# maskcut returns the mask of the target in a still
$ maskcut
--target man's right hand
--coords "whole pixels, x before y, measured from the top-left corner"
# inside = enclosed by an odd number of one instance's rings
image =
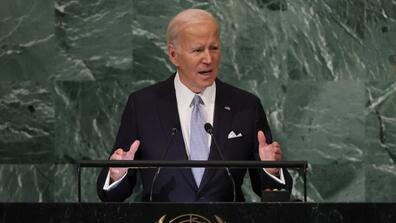
[[[140,142],[139,140],[135,140],[132,144],[129,149],[130,150],[126,152],[121,148],[119,148],[111,155],[110,160],[134,160],[134,157],[137,150],[140,144]],[[116,181],[120,179],[126,172],[129,169],[127,168],[110,168],[109,170],[111,183]]]

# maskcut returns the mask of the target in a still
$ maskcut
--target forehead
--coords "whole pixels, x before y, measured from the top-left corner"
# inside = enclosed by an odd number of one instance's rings
[[[217,24],[212,21],[199,21],[197,22],[192,22],[188,24],[186,24],[180,32],[179,35],[180,40],[186,40],[190,41],[196,39],[196,40],[209,41],[218,41],[220,36],[219,30]]]

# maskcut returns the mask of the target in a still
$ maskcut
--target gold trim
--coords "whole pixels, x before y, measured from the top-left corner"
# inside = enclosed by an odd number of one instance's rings
[[[192,213],[188,213],[190,214],[184,214],[177,216],[172,219],[168,221],[165,221],[167,215],[163,215],[156,223],[227,223],[219,217],[220,216],[214,215],[214,217],[216,221],[214,222],[212,222],[204,216]]]
[[[166,215],[164,215],[158,220],[159,221],[155,223],[164,223],[164,221],[166,217]]]
[[[227,223],[221,219],[221,218],[216,215],[214,215],[217,221],[217,223]]]

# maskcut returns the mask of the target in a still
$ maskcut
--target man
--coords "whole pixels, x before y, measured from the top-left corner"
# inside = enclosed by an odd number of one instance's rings
[[[138,91],[131,94],[123,113],[120,127],[110,160],[159,160],[163,159],[167,143],[171,141],[165,160],[221,160],[221,156],[216,149],[213,140],[218,143],[225,160],[281,160],[281,148],[277,142],[272,142],[271,134],[261,102],[256,96],[226,84],[217,79],[218,69],[221,57],[219,25],[214,17],[206,11],[197,9],[188,9],[176,15],[170,22],[167,29],[168,51],[170,60],[177,68],[177,73],[164,81]],[[131,194],[136,182],[137,173],[140,172],[143,186],[143,201],[149,201],[152,194],[152,201],[192,202],[197,201],[233,201],[233,187],[224,168],[215,169],[193,168],[172,168],[162,169],[153,187],[151,186],[156,169],[137,170],[124,168],[104,168],[99,176],[97,186],[99,198],[104,201],[123,201]],[[263,189],[286,189],[291,191],[292,181],[287,171],[275,168],[249,170],[253,189],[259,196]],[[246,169],[230,169],[236,186],[236,201],[244,201],[241,187]],[[205,122],[213,125],[215,139],[210,138],[204,129]],[[176,129],[176,135],[172,135]]]

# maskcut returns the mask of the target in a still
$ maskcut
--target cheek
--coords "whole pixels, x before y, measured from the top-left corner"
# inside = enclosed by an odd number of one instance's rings
[[[213,62],[213,63],[218,64],[220,63],[221,55],[217,54],[216,54],[212,56]]]
[[[198,70],[199,68],[202,64],[202,60],[193,59],[195,60],[191,60],[189,64],[190,69]]]
[[[217,62],[220,62],[221,58],[221,54],[219,53],[217,56]]]

